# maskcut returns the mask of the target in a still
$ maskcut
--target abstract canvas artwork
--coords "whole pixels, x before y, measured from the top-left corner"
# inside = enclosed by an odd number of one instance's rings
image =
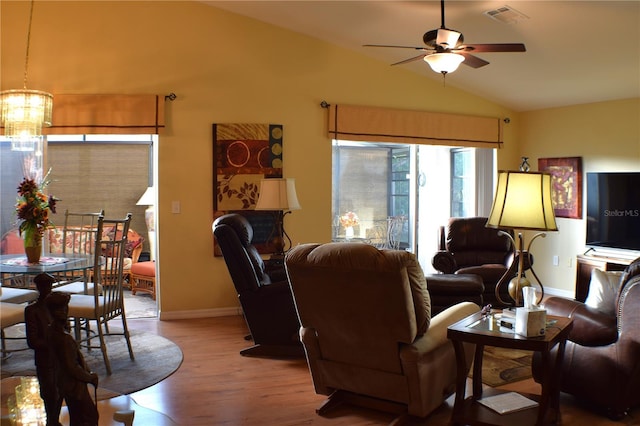
[[[260,253],[271,253],[275,251],[275,247],[271,241],[275,219],[273,212],[254,210],[260,190],[260,180],[267,177],[282,178],[283,168],[283,126],[278,124],[213,124],[214,172],[213,199],[214,217],[231,212],[242,214],[250,221],[254,230],[254,244]],[[220,254],[216,248],[215,253]]]

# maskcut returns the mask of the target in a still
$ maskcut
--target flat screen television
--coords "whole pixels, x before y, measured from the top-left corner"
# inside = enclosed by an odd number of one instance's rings
[[[588,172],[587,177],[586,188],[587,192],[586,203],[586,211],[587,215],[586,224],[586,245],[597,250],[598,247],[627,250],[640,251],[640,172]]]

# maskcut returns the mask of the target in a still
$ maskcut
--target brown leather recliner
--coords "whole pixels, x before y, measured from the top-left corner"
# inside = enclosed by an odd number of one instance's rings
[[[455,391],[456,371],[456,359],[452,343],[447,338],[447,327],[480,309],[477,305],[465,301],[431,318],[430,301],[425,278],[415,255],[402,250],[380,250],[370,245],[357,243],[300,244],[287,254],[285,263],[302,327],[300,331],[316,393],[331,396],[318,412],[322,414],[336,402],[347,400],[385,401],[411,415],[425,417]],[[467,345],[467,359],[471,362],[474,345]]]
[[[560,390],[587,402],[590,406],[595,407],[611,418],[616,419],[622,418],[630,408],[640,405],[640,257],[626,268],[621,278],[620,288],[617,297],[615,315],[607,315],[578,301],[556,297],[549,297],[543,304],[549,315],[564,316],[573,318],[573,326],[566,345],[562,370]],[[542,376],[540,355],[534,355],[532,370],[534,379],[539,382]]]
[[[481,276],[484,286],[483,303],[489,303],[496,307],[505,307],[496,300],[495,291],[495,286],[512,264],[514,257],[514,248],[510,238],[500,234],[498,229],[485,227],[487,217],[471,217],[469,218],[449,218],[448,226],[440,228],[439,248],[432,260],[432,265],[436,270],[445,274],[472,274]],[[511,301],[506,284],[500,290],[501,298],[506,301]]]
[[[253,236],[253,228],[244,216],[232,213],[221,216],[215,220],[212,227],[237,293],[253,341],[255,345],[241,351],[241,355],[262,356],[303,356],[303,349],[298,337],[298,332],[300,327],[289,284],[283,266],[278,276],[270,276],[265,270],[264,262],[257,250],[251,243]]]

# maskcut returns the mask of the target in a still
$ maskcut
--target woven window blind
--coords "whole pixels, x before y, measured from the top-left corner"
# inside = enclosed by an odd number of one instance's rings
[[[55,225],[63,225],[65,210],[76,212],[95,212],[105,209],[105,217],[112,219],[124,217],[130,211],[133,215],[130,227],[146,237],[146,225],[144,221],[144,212],[147,206],[137,206],[136,203],[147,187],[149,176],[149,145],[141,144],[50,143],[47,150],[48,164],[52,171],[53,179],[47,191],[62,200],[58,204],[58,214],[51,216]]]
[[[360,141],[459,146],[486,148],[500,148],[503,142],[502,135],[501,120],[497,118],[416,111],[364,106],[344,105],[330,105],[329,110],[328,134],[333,139]]]

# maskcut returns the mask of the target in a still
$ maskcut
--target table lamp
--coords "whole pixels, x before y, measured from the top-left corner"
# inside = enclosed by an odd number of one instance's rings
[[[147,188],[135,205],[145,205],[149,207],[145,211],[145,222],[147,227],[150,251],[150,260],[155,261],[155,203],[156,197],[155,192],[155,188],[152,186]]]
[[[277,255],[282,255],[291,248],[291,240],[284,228],[284,216],[292,211],[301,209],[296,192],[294,178],[267,178],[261,180],[259,196],[254,210],[267,210],[274,211],[276,216],[276,231],[279,238]],[[288,242],[288,248],[286,249],[285,237]]]
[[[519,171],[499,171],[497,187],[493,205],[486,226],[501,229],[511,229],[547,231],[557,231],[551,193],[551,177],[549,173]],[[514,261],[517,260],[517,276],[508,282],[509,294],[514,301],[516,306],[522,306],[522,288],[531,284],[524,274],[524,256],[530,256],[531,245],[536,238],[546,236],[546,232],[540,232],[533,236],[525,253],[522,233],[518,233],[519,245],[515,243],[514,239],[508,232],[501,232],[511,238],[514,248],[518,247]],[[510,267],[498,283],[495,290],[496,297],[502,304],[511,304],[501,299],[499,293],[500,287],[504,284],[514,269]],[[541,282],[531,267],[531,259],[527,258],[529,266],[541,289],[540,299],[544,294],[544,288]]]

